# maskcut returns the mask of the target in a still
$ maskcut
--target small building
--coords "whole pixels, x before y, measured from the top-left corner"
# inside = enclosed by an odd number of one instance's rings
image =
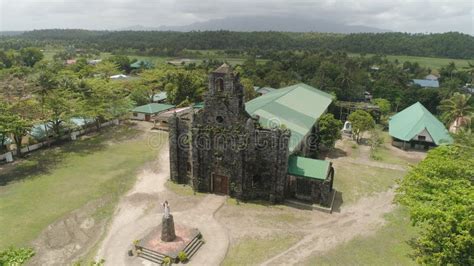
[[[438,76],[437,76],[433,74],[428,74],[430,75],[425,76],[425,80],[438,80]]]
[[[88,64],[92,65],[96,65],[100,63],[101,61],[102,63],[102,59],[92,59],[94,60],[90,60],[89,59]]]
[[[328,204],[332,203],[333,191],[334,169],[331,162],[323,160],[319,160],[302,157],[291,155],[288,162],[289,188],[291,195],[297,199],[307,202],[314,203],[329,207]]]
[[[259,88],[258,86],[255,90],[255,86],[254,88],[256,93],[261,96],[262,95],[264,95],[268,93],[277,90],[274,88],[269,87],[265,87]]]
[[[167,99],[167,92],[160,92],[158,93],[153,95],[152,101],[155,103],[162,103],[166,101]]]
[[[128,79],[129,77],[129,76],[122,74],[116,74],[118,75],[114,75],[110,76],[110,79],[119,80],[124,79]]]
[[[139,60],[130,65],[131,68],[134,69],[148,69],[153,68],[153,64],[147,61]]]
[[[420,79],[414,79],[412,80],[413,84],[418,85],[424,88],[439,88],[439,84],[438,80]]]
[[[151,117],[160,113],[171,109],[175,107],[174,105],[155,103],[150,103],[150,104],[139,106],[133,109],[132,111],[133,113],[131,119],[145,121],[151,121]]]
[[[393,137],[392,145],[405,149],[410,148],[421,149],[425,149],[442,144],[452,143],[453,141],[448,131],[442,123],[424,107],[421,103],[418,102],[403,110],[390,118],[389,125],[389,134]]]
[[[77,60],[75,59],[69,59],[65,61],[66,65],[72,65],[77,63]]]

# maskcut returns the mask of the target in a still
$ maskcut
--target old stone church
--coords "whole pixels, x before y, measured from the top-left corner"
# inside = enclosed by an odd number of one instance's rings
[[[224,64],[209,75],[209,88],[204,100],[204,107],[187,116],[172,116],[169,121],[169,135],[171,180],[178,183],[191,185],[195,191],[225,194],[244,200],[262,199],[280,203],[286,198],[292,197],[326,206],[330,205],[334,172],[330,163],[299,156],[311,149],[313,136],[318,132],[314,121],[310,125],[305,117],[306,127],[290,123],[300,120],[297,115],[295,119],[281,118],[286,124],[276,126],[261,125],[262,120],[269,120],[265,115],[249,114],[244,101],[244,90],[240,83],[238,74],[234,74],[230,66]],[[281,97],[264,95],[258,100],[268,105],[264,97],[268,98],[268,103],[287,96],[309,88],[291,88]],[[300,141],[294,141],[294,136],[301,136]],[[255,113],[262,112],[262,108],[256,108]]]

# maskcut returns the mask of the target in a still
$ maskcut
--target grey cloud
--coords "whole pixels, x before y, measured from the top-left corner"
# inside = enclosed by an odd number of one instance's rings
[[[20,30],[36,28],[77,28],[100,29],[114,29],[139,24],[151,27],[156,27],[162,25],[183,25],[211,19],[241,16],[292,16],[324,19],[341,23],[378,27],[396,31],[423,32],[461,31],[473,34],[473,23],[474,9],[472,1],[466,0],[400,0],[396,1],[384,0],[293,0],[229,0],[225,1],[209,0],[48,0],[44,1],[30,0],[0,0],[0,30]]]

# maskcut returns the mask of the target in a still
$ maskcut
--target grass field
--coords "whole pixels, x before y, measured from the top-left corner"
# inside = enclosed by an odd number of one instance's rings
[[[257,265],[267,259],[285,250],[289,247],[297,242],[300,238],[300,236],[294,235],[277,235],[270,238],[247,238],[241,240],[230,248],[226,257],[221,265],[225,266],[238,265]]]
[[[454,62],[458,68],[467,67],[469,61],[472,63],[474,62],[474,59],[468,60],[462,59],[439,58],[431,57],[406,56],[402,55],[388,55],[385,57],[391,61],[397,60],[401,63],[406,61],[413,62],[418,62],[421,66],[429,68],[433,70],[439,70],[443,66],[447,66],[450,62]],[[355,57],[360,56],[360,54],[352,53],[348,54]],[[370,56],[371,54],[366,55]]]
[[[417,236],[416,229],[410,225],[408,214],[403,209],[399,208],[385,216],[387,223],[380,229],[370,236],[358,237],[344,244],[321,256],[310,257],[303,265],[383,265],[417,265],[410,257],[411,248],[408,243],[409,240]]]
[[[86,139],[68,143],[60,147],[56,147],[39,151],[16,164],[13,168],[5,170],[0,174],[0,241],[0,249],[10,245],[21,246],[27,245],[32,240],[49,224],[91,201],[104,198],[108,200],[109,209],[102,210],[101,217],[111,215],[115,203],[121,195],[130,188],[135,179],[135,174],[141,166],[154,158],[156,151],[149,147],[145,138],[134,138],[138,132],[132,129],[127,129],[123,126],[105,130],[99,135]]]
[[[334,188],[342,193],[344,204],[356,202],[359,199],[365,196],[369,196],[375,193],[385,191],[395,185],[397,179],[401,178],[405,175],[404,171],[395,170],[369,166],[365,165],[348,162],[335,162],[334,165],[335,171]]]

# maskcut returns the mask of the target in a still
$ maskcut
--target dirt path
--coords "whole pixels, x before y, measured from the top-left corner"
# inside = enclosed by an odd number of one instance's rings
[[[306,258],[316,254],[321,254],[360,235],[368,235],[375,232],[385,222],[383,215],[393,210],[394,206],[392,203],[394,195],[393,189],[386,192],[380,193],[374,196],[361,199],[355,204],[342,209],[341,213],[334,213],[327,219],[323,219],[321,222],[312,224],[309,229],[310,233],[297,243],[287,250],[273,257],[262,263],[262,265],[296,265]]]
[[[160,152],[157,171],[145,170],[139,175],[138,180],[133,188],[119,203],[108,231],[98,250],[96,260],[105,259],[105,264],[113,266],[126,265],[152,265],[152,263],[139,258],[127,256],[127,252],[131,247],[133,241],[141,238],[154,227],[161,223],[161,209],[158,205],[172,194],[164,185],[169,177],[169,154],[168,145],[164,145]],[[189,265],[218,265],[224,259],[229,243],[229,238],[225,229],[214,218],[214,214],[225,202],[226,198],[214,195],[207,195],[198,203],[189,208],[186,204],[180,204],[179,196],[173,195],[177,199],[170,201],[172,214],[175,218],[175,222],[200,229],[206,242],[193,258]]]
[[[154,202],[156,206],[159,199],[158,194],[166,189],[164,185],[169,176],[169,158],[168,145],[164,146],[160,152],[158,165],[160,170],[155,172],[149,169],[144,170],[140,173],[137,181],[134,186],[119,203],[112,222],[103,241],[97,253],[97,259],[105,259],[107,265],[125,265],[124,258],[126,258],[126,254],[135,238],[136,234],[158,222],[158,216],[155,220],[148,218],[151,216],[146,214],[148,209],[152,208],[151,203]]]

